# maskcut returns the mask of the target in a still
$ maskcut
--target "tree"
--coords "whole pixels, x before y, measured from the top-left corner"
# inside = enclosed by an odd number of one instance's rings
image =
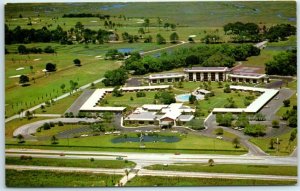
[[[51,46],[47,46],[44,50],[45,53],[55,53],[55,51]]]
[[[147,26],[148,30],[148,34],[149,32],[150,21],[147,17],[144,21],[144,27],[146,28]]]
[[[76,91],[78,87],[78,82],[73,82],[75,81],[71,80],[69,81],[70,85],[70,89],[72,94],[74,90],[75,91]]]
[[[127,182],[128,180],[129,170],[127,169],[125,169],[125,173],[127,178]]]
[[[176,28],[176,24],[170,24],[171,30],[175,30]]]
[[[26,83],[30,82],[29,81],[29,77],[25,75],[21,75],[19,78],[19,83],[22,84],[23,87]]]
[[[209,167],[210,166],[214,166],[214,160],[213,159],[209,159],[208,162]]]
[[[168,105],[172,103],[175,103],[176,102],[175,95],[172,93],[165,91],[157,93],[156,93],[155,97],[160,100],[161,103],[164,104],[168,104]]]
[[[197,99],[195,95],[191,94],[189,98],[189,102],[190,104],[194,104]]]
[[[48,72],[52,72],[56,71],[56,64],[51,63],[47,63],[45,68]]]
[[[105,72],[104,77],[106,78],[103,81],[104,85],[107,86],[117,86],[125,84],[126,80],[128,79],[128,75],[126,70],[122,68],[118,68],[120,69],[117,69]]]
[[[273,138],[271,138],[269,143],[270,145],[269,149],[274,149],[274,147],[275,139]]]
[[[74,59],[73,62],[75,65],[76,66],[81,66],[81,61],[78,59]]]
[[[165,27],[167,31],[170,26],[170,24],[169,23],[165,23],[164,25],[164,29]]]
[[[42,105],[40,107],[43,112],[45,112],[45,107],[46,106]]]
[[[185,60],[185,65],[189,67],[194,66],[192,65],[197,65],[199,63],[199,59],[198,56],[194,55],[189,55],[191,56],[187,56]]]
[[[42,127],[43,127],[43,130],[49,130],[51,128],[49,123],[44,123]]]
[[[66,91],[64,90],[65,88],[65,84],[61,84],[60,89],[61,87],[62,92]]]
[[[259,124],[254,124],[252,125],[251,124],[247,125],[244,129],[244,134],[250,135],[255,137],[259,136],[263,136],[267,133],[265,132],[266,130],[266,126]]]
[[[279,128],[279,122],[277,120],[273,120],[272,123],[272,127],[275,128]]]
[[[284,107],[289,107],[290,105],[290,100],[288,99],[283,101]]]
[[[25,48],[27,47],[23,45],[19,45],[18,48],[19,55],[20,54],[27,54],[28,52],[27,48]]]
[[[233,58],[219,52],[216,53],[210,56],[207,60],[203,62],[203,66],[211,67],[218,66],[222,66],[232,68],[235,62],[235,60]]]
[[[51,138],[51,144],[58,144],[58,140],[54,134]]]
[[[170,39],[171,43],[177,43],[179,39],[179,37],[177,33],[175,32],[174,32],[170,35]]]
[[[138,31],[139,34],[145,34],[145,32],[143,28],[139,28]]]
[[[224,131],[222,128],[217,128],[216,130],[216,134],[219,135],[223,135]]]
[[[297,51],[295,50],[289,50],[285,52],[282,52],[274,56],[272,60],[266,63],[265,64],[265,69],[267,74],[272,75],[278,75],[291,76],[296,74],[297,72]]]
[[[28,120],[31,119],[32,115],[32,114],[28,109],[25,113],[25,118],[26,116]]]
[[[115,87],[112,92],[112,95],[115,97],[119,97],[123,96],[121,88],[120,90],[119,87]]]
[[[162,21],[159,16],[157,19],[158,26],[160,31],[160,27],[162,23]]]
[[[159,34],[157,34],[156,38],[157,44],[166,44],[166,40]]]
[[[240,141],[238,137],[235,137],[232,141],[232,142],[235,146],[235,148],[239,148]]]
[[[17,135],[18,143],[24,143],[25,141],[24,140],[24,136],[21,134],[19,134]]]
[[[33,72],[33,66],[32,65],[28,68],[30,68],[32,74]]]

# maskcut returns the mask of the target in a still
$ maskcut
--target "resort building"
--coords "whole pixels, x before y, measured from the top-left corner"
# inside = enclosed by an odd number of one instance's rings
[[[129,126],[132,125],[160,125],[158,126],[162,127],[183,126],[186,122],[191,121],[194,117],[193,112],[194,114],[195,110],[187,106],[185,106],[181,103],[172,103],[174,104],[166,105],[158,105],[150,104],[142,105],[144,106],[138,108],[132,113],[126,117],[124,119],[124,124]]]
[[[162,74],[152,74],[147,77],[147,78],[150,84],[151,83],[155,84],[158,83],[169,83],[183,81],[185,77],[185,74],[181,73],[164,73]]]
[[[258,92],[262,94],[252,102],[248,107],[244,108],[214,108],[212,112],[213,113],[244,113],[256,113],[260,111],[268,102],[278,94],[279,90],[273,89],[260,88],[244,86],[230,86],[230,89],[235,90],[241,91],[245,91]]]
[[[186,68],[182,71],[185,73],[172,73],[152,74],[147,77],[149,84],[168,83],[183,81],[195,81],[193,82],[200,81],[226,81],[228,80],[233,82],[242,83],[244,82],[249,83],[269,83],[268,75],[261,73],[261,68],[251,67],[247,67],[239,65],[235,67],[230,69],[226,67],[196,67]]]
[[[229,71],[230,70],[226,67],[193,67],[189,68],[185,68],[184,70],[184,74],[185,72],[188,81],[226,81],[227,79],[227,74]]]
[[[85,112],[104,112],[108,111],[113,112],[122,112],[127,108],[125,107],[113,107],[103,106],[99,106],[100,102],[105,96],[108,92],[109,93],[113,92],[113,88],[105,88],[101,89],[96,89],[93,93],[84,103],[80,108],[79,110]],[[157,86],[148,86],[128,87],[123,87],[119,89],[123,91],[124,92],[129,92],[148,91],[156,91],[160,90],[167,89],[171,86],[167,85],[159,85]]]

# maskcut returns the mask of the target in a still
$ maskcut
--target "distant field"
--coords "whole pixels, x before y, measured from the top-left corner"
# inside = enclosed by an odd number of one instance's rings
[[[128,183],[127,182],[126,186],[243,186],[266,185],[264,186],[271,185],[293,185],[297,183],[296,181],[279,181],[265,180],[237,179],[228,179],[206,178],[196,178],[176,177],[172,177],[150,176],[137,176]]]
[[[287,2],[199,2],[153,3],[85,3],[63,3],[50,4],[52,5],[39,3],[33,4],[8,4],[5,8],[5,19],[15,18],[18,19],[20,13],[25,18],[31,17],[34,19],[40,17],[50,17],[47,21],[48,25],[54,23],[50,18],[53,17],[59,17],[57,24],[64,25],[61,19],[62,13],[96,13],[109,14],[117,17],[125,15],[127,17],[141,18],[148,17],[153,19],[151,21],[152,25],[157,25],[155,21],[157,17],[161,17],[162,20],[177,24],[184,26],[195,26],[199,27],[204,26],[222,26],[227,23],[236,21],[249,22],[256,21],[260,23],[271,25],[277,23],[288,23],[295,24],[296,10],[296,3],[292,1]],[[95,23],[89,22],[90,25],[99,25],[99,23]],[[131,23],[137,25],[138,20]],[[100,20],[95,18],[90,18],[90,20]],[[39,22],[38,19],[33,21]]]
[[[7,187],[66,187],[86,187],[113,186],[119,181],[122,176],[120,175],[112,175],[100,174],[69,172],[64,172],[42,171],[36,171],[32,170],[28,171],[6,170],[6,178],[5,182]]]

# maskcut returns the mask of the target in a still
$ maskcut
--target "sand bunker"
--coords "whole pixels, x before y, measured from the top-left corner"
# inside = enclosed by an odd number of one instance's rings
[[[25,69],[23,68],[25,67],[20,67],[15,70],[17,71]]]
[[[9,78],[18,78],[22,75],[15,75],[13,76],[9,76]]]

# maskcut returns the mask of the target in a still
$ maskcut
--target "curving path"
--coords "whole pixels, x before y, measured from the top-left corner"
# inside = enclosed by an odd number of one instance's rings
[[[33,138],[35,137],[31,135],[37,132],[35,131],[45,123],[54,122],[52,123],[57,123],[60,121],[64,123],[73,123],[84,122],[91,123],[99,121],[99,120],[91,118],[57,118],[53,119],[48,119],[37,121],[32,123],[26,124],[18,128],[13,132],[13,136],[15,137],[19,135],[20,134],[24,136],[24,138]]]

